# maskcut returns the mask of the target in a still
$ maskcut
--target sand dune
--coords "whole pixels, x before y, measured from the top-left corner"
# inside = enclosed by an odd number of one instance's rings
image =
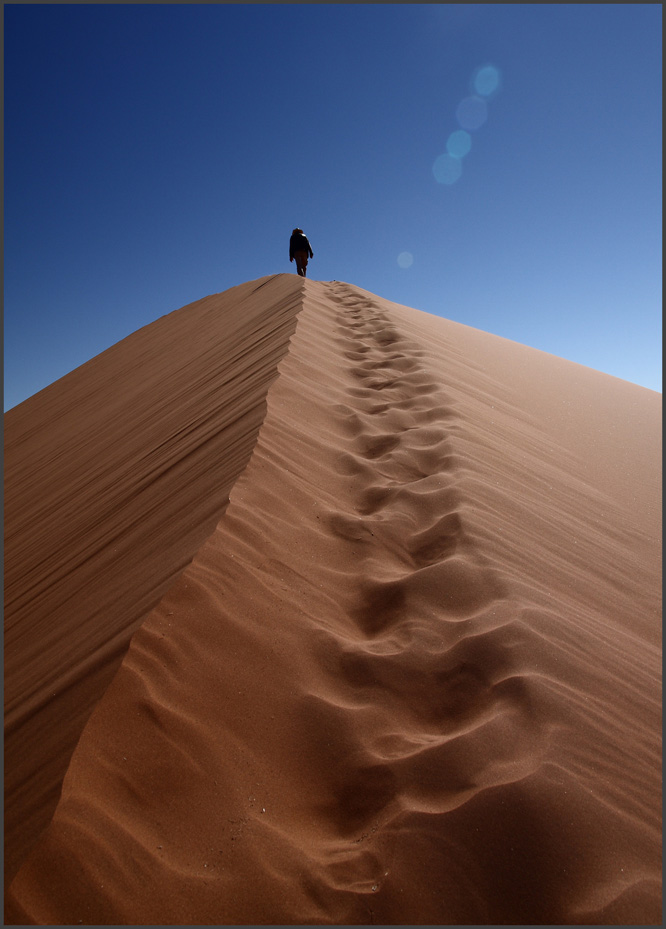
[[[249,459],[265,410],[265,396],[295,325],[301,297],[287,279],[249,283],[189,305],[139,331],[5,415],[5,880],[11,877],[30,846],[51,818],[69,759],[89,714],[113,675],[136,628],[214,528],[228,502],[229,491]]]
[[[21,841],[22,816],[50,814],[36,790],[8,768],[10,832],[20,867],[7,893],[6,920],[34,924],[579,924],[661,923],[661,753],[660,448],[661,396],[558,358],[376,297],[351,285],[277,275],[210,298],[210,331],[217,333],[222,304],[243,336],[236,353],[219,359],[219,380],[209,383],[222,337],[205,361],[193,347],[185,309],[141,332],[153,348],[155,380],[146,391],[143,412],[124,406],[132,430],[123,450],[100,446],[91,409],[79,439],[89,457],[69,483],[59,473],[41,509],[65,486],[72,503],[98,496],[100,470],[130,491],[137,481],[136,462],[156,454],[157,433],[140,432],[156,411],[182,409],[185,434],[203,415],[214,435],[228,427],[245,393],[232,391],[257,372],[257,332],[267,361],[254,389],[243,462],[230,467],[224,440],[199,469],[173,468],[173,486],[188,508],[203,507],[213,466],[228,479],[216,512],[191,518],[200,534],[164,575],[153,610],[138,612],[138,596],[116,614],[123,636],[110,685],[93,688],[90,719],[69,720],[67,703],[57,704],[47,723],[67,741],[79,736],[53,817],[30,851]],[[95,677],[104,663],[105,635],[93,642],[123,579],[134,592],[179,530],[160,512],[164,489],[158,485],[150,507],[126,511],[127,557],[106,581],[96,570],[88,579],[98,611],[60,619],[61,635],[44,642],[49,618],[33,619],[29,607],[14,620],[12,712],[20,714],[25,771],[49,762],[51,746],[41,746],[25,720],[46,716],[32,675]],[[23,565],[33,546],[54,559],[34,516],[16,553],[14,598],[29,600],[45,576]],[[28,461],[47,460],[56,440],[31,410],[18,410],[15,426],[35,430]],[[54,568],[73,576],[78,530],[60,541]],[[118,384],[135,365],[126,339],[110,372]],[[112,544],[115,506],[99,515],[95,524],[103,546]],[[21,481],[17,440],[14,470],[7,473],[8,487]],[[158,537],[150,552],[138,546],[148,529]],[[96,367],[94,383],[103,397],[110,384]],[[64,380],[52,388],[54,403],[69,391]]]

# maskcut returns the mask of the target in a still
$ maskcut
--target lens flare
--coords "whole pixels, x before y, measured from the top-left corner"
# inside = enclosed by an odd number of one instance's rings
[[[470,151],[471,145],[471,137],[465,130],[459,130],[451,133],[447,141],[447,150],[450,155],[457,159],[462,159]]]
[[[500,75],[498,69],[491,65],[487,65],[479,68],[475,74],[473,84],[475,92],[483,97],[488,97],[494,94],[499,87],[500,81]]]
[[[408,268],[412,266],[413,262],[413,256],[410,252],[404,251],[399,254],[397,260],[398,265],[402,268]]]
[[[470,96],[461,101],[456,111],[456,117],[459,124],[465,130],[473,131],[479,128],[486,122],[488,114],[488,107],[486,101],[477,96]]]
[[[462,173],[462,160],[447,153],[439,156],[435,161],[432,168],[433,173],[437,182],[441,184],[452,185],[459,179]]]

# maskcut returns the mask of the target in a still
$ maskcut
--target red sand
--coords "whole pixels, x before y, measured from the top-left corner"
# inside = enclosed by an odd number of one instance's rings
[[[661,395],[546,354],[379,298],[350,285],[276,275],[217,295],[164,317],[7,414],[6,836],[9,877],[5,921],[34,924],[534,924],[661,923]]]

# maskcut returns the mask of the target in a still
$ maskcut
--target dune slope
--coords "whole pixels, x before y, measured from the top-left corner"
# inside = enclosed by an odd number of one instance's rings
[[[305,281],[298,324],[267,396],[267,412],[253,451],[214,530],[133,635],[126,655],[80,737],[53,820],[25,861],[8,892],[6,921],[31,923],[276,924],[661,923],[660,513],[660,395],[545,354],[387,301],[347,284]]]
[[[249,458],[265,411],[265,396],[293,331],[302,287],[294,276],[284,275],[245,284],[191,304],[145,327],[5,414],[5,880],[10,878],[55,809],[62,778],[84,723],[113,675],[136,628],[214,528],[226,506],[230,489]]]

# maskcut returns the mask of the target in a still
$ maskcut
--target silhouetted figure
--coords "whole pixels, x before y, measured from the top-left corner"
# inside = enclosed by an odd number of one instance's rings
[[[300,228],[295,228],[292,233],[289,245],[289,252],[290,262],[296,260],[297,272],[300,276],[306,277],[306,272],[308,257],[313,258],[313,253],[309,241],[307,237]]]

